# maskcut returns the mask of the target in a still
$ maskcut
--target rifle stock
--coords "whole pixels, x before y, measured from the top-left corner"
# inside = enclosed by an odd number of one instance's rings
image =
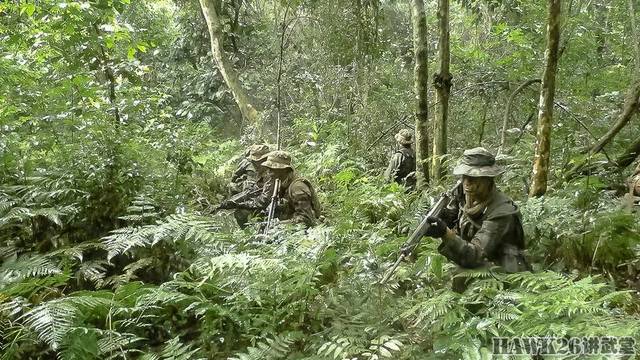
[[[398,258],[394,264],[379,283],[380,284],[385,284],[395,272],[399,265],[408,255],[412,253],[419,244],[423,236],[431,225],[427,220],[430,217],[440,217],[442,214],[444,209],[449,205],[451,201],[455,200],[457,188],[461,185],[461,181],[458,181],[452,189],[442,194],[436,203],[422,220],[418,227],[413,232],[402,247]]]

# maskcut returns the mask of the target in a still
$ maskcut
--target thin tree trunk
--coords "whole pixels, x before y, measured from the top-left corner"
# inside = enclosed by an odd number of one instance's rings
[[[207,23],[209,32],[213,59],[217,66],[226,84],[230,89],[244,119],[248,120],[252,125],[258,125],[259,115],[255,107],[252,105],[249,97],[242,86],[239,80],[236,72],[222,47],[222,30],[220,21],[215,8],[215,0],[199,0],[203,14]]]
[[[447,131],[449,100],[452,78],[449,70],[450,66],[449,5],[449,0],[438,0],[438,4],[439,36],[439,57],[440,67],[439,71],[434,78],[433,83],[436,90],[437,100],[439,105],[434,127],[432,173],[432,177],[438,179],[444,175],[444,170],[442,166],[443,157],[447,152]]]
[[[117,102],[116,89],[116,81],[114,72],[110,64],[110,60],[108,56],[104,46],[100,43],[100,53],[101,57],[100,62],[103,68],[104,75],[108,82],[108,95],[109,101],[113,108],[114,113],[115,127],[118,131],[121,124],[121,120],[119,108]],[[101,33],[97,24],[93,24],[94,29],[99,38]]]
[[[429,180],[429,168],[428,164],[429,154],[428,121],[428,53],[427,30],[426,19],[424,11],[424,4],[423,0],[412,0],[412,20],[414,51],[415,56],[414,79],[415,106],[416,150],[416,165],[417,187],[418,190],[424,189]]]
[[[485,129],[485,128],[487,120],[488,106],[489,108],[489,102],[488,97],[485,101],[485,105],[483,108],[483,112],[479,133],[478,144],[481,148],[484,137]]]
[[[640,108],[640,81],[636,81],[629,89],[625,98],[623,110],[615,124],[610,128],[608,132],[601,137],[598,141],[589,151],[589,155],[592,155],[601,151],[621,130],[631,119],[636,111]]]
[[[278,69],[276,82],[277,86],[276,103],[277,116],[276,133],[276,149],[280,150],[281,148],[281,86],[282,70],[284,58],[285,37],[287,26],[287,17],[289,10],[289,5],[287,2],[287,6],[284,13],[284,17],[281,24],[280,50],[279,54]]]
[[[541,82],[541,79],[530,79],[521,84],[510,96],[507,103],[503,120],[500,144],[499,148],[498,153],[502,153],[505,147],[506,143],[506,134],[508,123],[510,116],[510,111],[514,100],[516,96],[526,88],[526,87],[535,83]]]
[[[635,0],[629,0],[630,21],[631,27],[632,39],[635,51],[635,70],[636,78],[640,76],[640,32],[638,28],[636,23],[636,19],[635,15],[636,15]]]
[[[549,0],[548,13],[547,44],[547,48],[545,52],[546,65],[541,86],[538,120],[537,135],[531,185],[529,195],[533,197],[541,196],[546,194],[549,169],[550,165],[550,150],[551,126],[552,122],[555,91],[555,79],[557,70],[560,27],[561,0]]]

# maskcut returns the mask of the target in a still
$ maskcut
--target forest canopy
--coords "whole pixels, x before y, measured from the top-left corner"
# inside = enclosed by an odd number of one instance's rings
[[[0,359],[485,359],[496,357],[496,337],[614,338],[621,342],[614,352],[596,351],[591,358],[629,358],[640,351],[640,187],[638,159],[640,152],[640,3],[636,0],[42,0],[0,1]],[[399,257],[408,237],[457,178],[452,172],[467,148],[488,148],[504,171],[495,182],[519,210],[530,271],[507,273],[488,268],[463,269],[441,254],[439,239],[425,236],[386,281],[381,281]],[[224,204],[230,197],[229,183],[255,143],[287,152],[292,167],[313,195],[314,227],[276,220],[265,229],[265,218],[254,212],[243,225]],[[413,140],[415,189],[387,180],[383,172],[399,147],[395,135],[405,129]],[[468,282],[463,292],[451,288],[457,278]],[[287,157],[267,159],[287,165]]]

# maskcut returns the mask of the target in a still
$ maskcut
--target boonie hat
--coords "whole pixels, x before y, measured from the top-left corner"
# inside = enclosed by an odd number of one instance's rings
[[[476,147],[476,148],[465,150],[462,158],[454,169],[453,174],[458,176],[463,175],[474,177],[494,177],[500,175],[505,171],[501,166],[497,165],[494,155],[484,148],[480,147]]]
[[[260,144],[256,145],[252,145],[250,148],[248,159],[254,161],[258,162],[264,160],[269,152],[270,152],[270,150],[268,146],[263,144]]]
[[[291,165],[291,157],[288,152],[279,150],[270,152],[267,156],[267,160],[261,165],[271,169],[284,169],[286,168],[293,169]]]
[[[413,142],[413,135],[411,131],[406,129],[401,129],[395,136],[396,141],[401,144],[404,145],[412,144]]]

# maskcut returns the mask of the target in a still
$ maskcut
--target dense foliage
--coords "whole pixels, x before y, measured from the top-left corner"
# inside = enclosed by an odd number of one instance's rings
[[[608,128],[622,106],[637,60],[629,40],[634,38],[626,0],[566,1],[552,152],[551,190],[542,198],[526,198],[535,136],[531,120],[536,110],[537,87],[529,86],[514,100],[509,119],[508,143],[501,159],[509,168],[498,184],[520,204],[534,272],[509,275],[487,270],[460,272],[436,251],[437,241],[425,238],[413,260],[403,263],[390,283],[378,284],[410,231],[451,178],[433,182],[427,192],[406,194],[400,186],[383,183],[380,175],[398,128],[411,127],[413,58],[409,4],[401,1],[306,1],[228,0],[216,2],[223,25],[224,48],[260,111],[260,124],[244,122],[210,55],[209,34],[197,0],[121,0],[67,1],[45,0],[0,2],[0,359],[367,359],[490,358],[491,336],[630,336],[640,340],[640,225],[637,214],[622,208],[619,196],[629,170],[604,167],[567,179],[565,170],[584,158],[579,150],[588,148]],[[462,1],[452,3],[451,26],[453,88],[450,109],[448,165],[468,146],[498,147],[506,102],[515,88],[526,80],[539,78],[544,50],[545,4],[528,0]],[[255,225],[241,231],[227,212],[210,215],[208,210],[226,196],[226,184],[246,145],[254,141],[274,142],[280,112],[283,146],[293,154],[296,168],[317,185],[327,220],[308,231],[292,225],[277,225],[268,236],[258,235]],[[631,122],[600,155],[589,158],[590,163],[604,164],[638,138],[638,123]],[[475,279],[463,294],[451,291],[452,277]],[[425,4],[429,29],[436,25],[435,2]],[[437,43],[435,30],[429,40],[432,53]],[[276,92],[283,93],[278,107]]]

